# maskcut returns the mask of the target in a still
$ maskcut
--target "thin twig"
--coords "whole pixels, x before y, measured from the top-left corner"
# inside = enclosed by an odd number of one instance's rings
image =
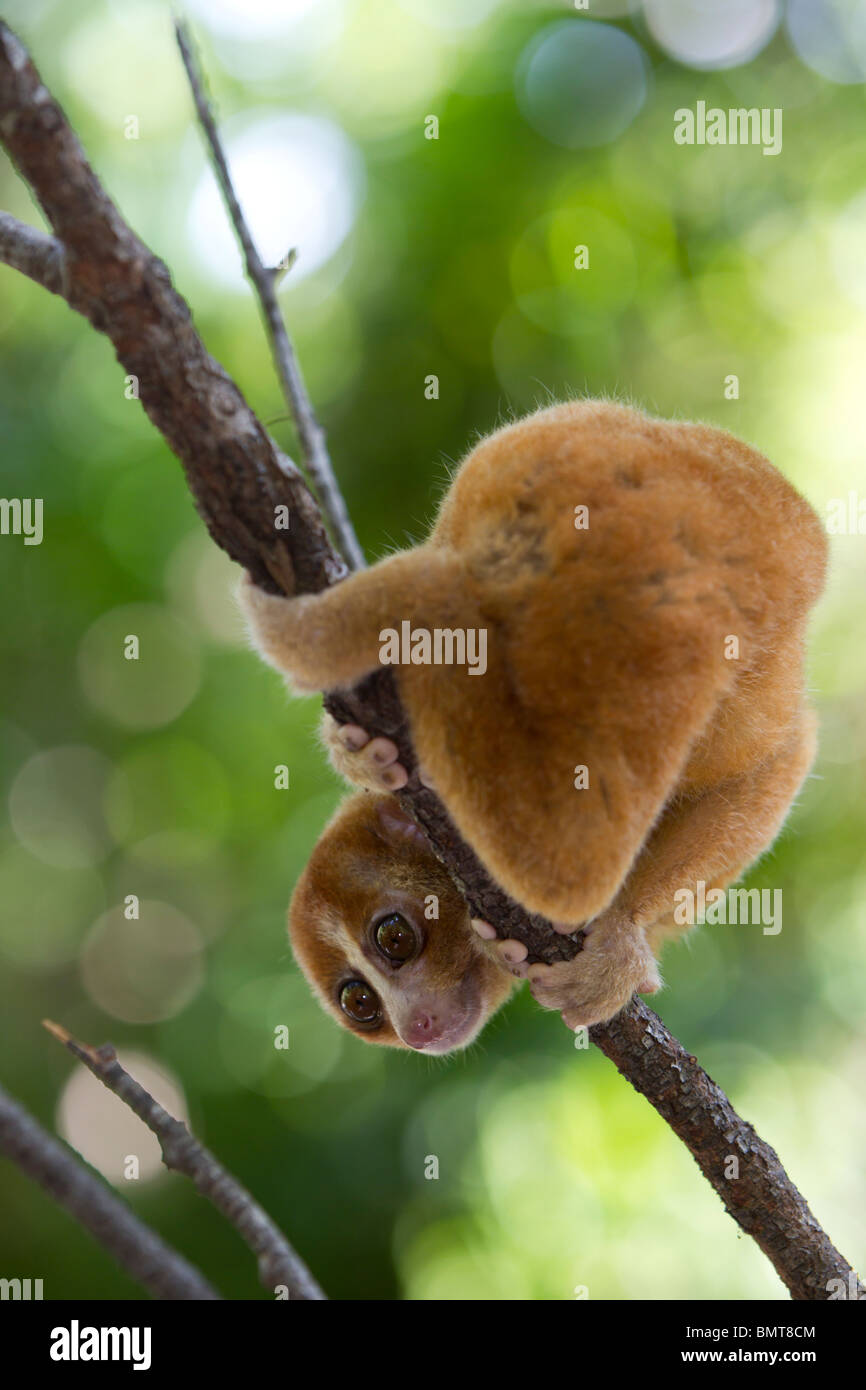
[[[0,1087],[0,1150],[81,1224],[110,1254],[131,1277],[158,1300],[218,1300],[221,1296],[187,1260],[140,1221],[130,1208],[71,1152],[43,1128]]]
[[[325,1296],[308,1269],[271,1218],[249,1193],[190,1132],[184,1124],[170,1115],[121,1065],[111,1044],[95,1048],[77,1041],[60,1025],[46,1019],[43,1026],[140,1118],[158,1139],[166,1167],[190,1178],[200,1193],[209,1199],[230,1222],[257,1257],[260,1282],[271,1292],[285,1288],[291,1299],[309,1301],[324,1300]]]
[[[295,251],[290,252],[282,266],[266,267],[260,258],[236,195],[210,102],[206,94],[189,27],[183,20],[174,19],[176,37],[194,100],[199,121],[207,141],[216,178],[243,255],[247,275],[259,298],[277,372],[296,427],[303,463],[338,546],[351,569],[364,568],[365,560],[334,473],[324,434],[307,391],[298,359],[284,322],[275,291],[277,285],[295,258]]]

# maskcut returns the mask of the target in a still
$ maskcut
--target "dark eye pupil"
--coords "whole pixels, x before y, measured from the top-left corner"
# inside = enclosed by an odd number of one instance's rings
[[[394,961],[405,962],[415,951],[415,937],[412,929],[400,914],[391,914],[378,925],[376,932],[377,945],[386,957]]]
[[[344,1012],[354,1021],[360,1023],[372,1023],[379,1017],[380,1009],[378,997],[371,987],[360,981],[354,981],[344,985],[340,993],[340,1005]]]

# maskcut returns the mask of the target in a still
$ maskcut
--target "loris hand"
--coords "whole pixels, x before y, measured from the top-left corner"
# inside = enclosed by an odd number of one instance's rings
[[[525,948],[513,941],[497,943],[498,952],[511,966],[513,973],[529,979],[532,995],[543,1008],[560,1011],[564,1022],[571,1029],[608,1021],[626,1004],[635,992],[652,993],[662,986],[658,968],[643,931],[618,913],[606,912],[587,926],[582,951],[570,961],[549,965],[524,963]]]

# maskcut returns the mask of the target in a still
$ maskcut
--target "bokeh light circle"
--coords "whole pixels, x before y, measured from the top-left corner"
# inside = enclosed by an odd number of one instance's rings
[[[238,569],[225,552],[215,545],[202,529],[190,533],[177,544],[165,568],[165,587],[173,606],[184,620],[215,643],[236,648],[248,648],[249,644],[236,596],[238,585]]]
[[[792,44],[801,60],[814,71],[831,81],[841,84],[854,84],[866,81],[866,5],[863,0],[789,0],[786,18],[786,26]]]
[[[203,980],[203,940],[198,930],[188,918],[171,904],[149,900],[141,900],[138,919],[127,920],[124,907],[116,906],[100,917],[89,932],[82,949],[80,963],[82,979],[89,996],[111,1017],[138,1024],[162,1021],[179,1013],[196,994]]]
[[[590,8],[594,18],[608,19],[613,18],[624,18],[637,14],[640,8],[642,0],[591,0]]]
[[[298,250],[298,259],[290,274],[294,285],[329,260],[343,242],[353,227],[363,185],[362,163],[355,146],[333,121],[317,116],[286,113],[259,116],[238,134],[232,135],[231,121],[222,135],[234,186],[254,241],[266,265],[277,265],[290,249]],[[215,279],[228,286],[246,291],[240,253],[211,169],[206,166],[192,195],[187,230],[196,256]]]
[[[77,103],[85,104],[110,131],[112,145],[123,133],[126,120],[132,115],[139,124],[140,137],[127,144],[125,159],[134,158],[139,138],[142,142],[172,133],[188,118],[189,94],[172,69],[172,55],[160,25],[155,23],[150,6],[122,0],[118,3],[99,6],[85,19],[87,6],[78,6],[77,23],[64,32],[60,46],[66,80]],[[27,4],[35,22],[39,6]],[[123,55],[134,56],[134,61],[123,61]]]
[[[570,149],[602,145],[615,139],[628,127],[640,111],[647,97],[648,67],[642,48],[630,35],[614,27],[588,20],[569,19],[548,25],[530,42],[519,59],[516,78],[517,99],[523,114],[536,131],[555,144]]]
[[[688,0],[645,0],[645,15],[648,26],[657,43],[679,62],[698,69],[723,69],[748,62],[767,44],[778,26],[780,15],[779,0]]]
[[[107,786],[113,772],[112,764],[102,755],[84,746],[69,746],[42,751],[29,758],[15,778],[9,793],[9,818],[17,839],[30,853],[47,864],[66,870],[85,867],[101,862],[112,847],[112,839],[106,821],[104,808]]]
[[[102,615],[85,634],[77,651],[80,685],[91,704],[101,713],[128,729],[144,730],[162,727],[177,718],[196,695],[200,682],[200,651],[194,630],[157,605],[139,604],[117,607]],[[138,639],[138,658],[125,656],[130,636]]]

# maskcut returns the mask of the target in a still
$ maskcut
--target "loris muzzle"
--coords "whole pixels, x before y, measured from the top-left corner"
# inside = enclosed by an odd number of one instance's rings
[[[542,1006],[560,1011],[570,1028],[608,1020],[638,991],[661,985],[656,959],[662,939],[680,929],[672,917],[678,891],[726,888],[773,842],[815,756],[815,720],[804,697],[804,639],[808,615],[823,586],[827,541],[815,512],[764,457],[727,433],[709,426],[659,421],[622,404],[584,400],[548,408],[493,433],[470,452],[453,479],[429,538],[316,595],[276,598],[245,582],[241,600],[256,647],[298,693],[349,687],[384,661],[393,664],[420,766],[489,873],[514,900],[564,931],[585,928],[584,949],[569,963],[528,966],[520,943],[499,941],[486,922],[471,923],[466,905],[398,799],[407,777],[392,743],[326,718],[322,733],[337,769],[364,790],[348,799],[326,829],[295,889],[289,921],[296,958],[324,1006],[340,1023],[366,1040],[439,1053],[468,1044],[522,976]],[[479,653],[484,632],[484,663],[460,660],[461,651]]]

